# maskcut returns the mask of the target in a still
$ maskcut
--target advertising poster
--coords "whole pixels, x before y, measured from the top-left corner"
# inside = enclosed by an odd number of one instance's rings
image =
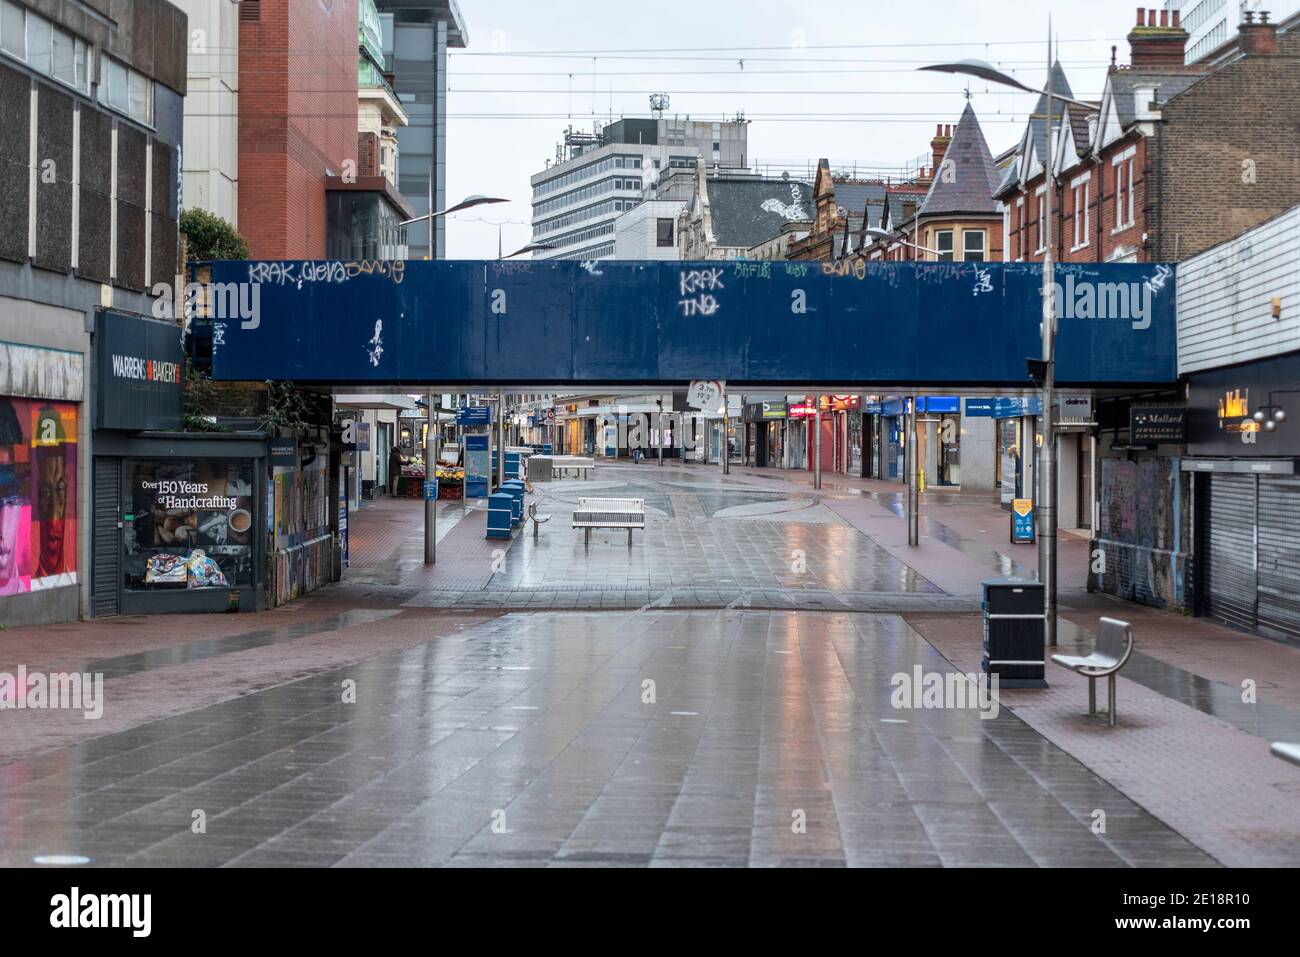
[[[465,465],[464,498],[484,498],[488,496],[489,474],[489,435],[471,435],[464,436],[465,446]]]
[[[128,587],[221,587],[251,583],[255,513],[251,463],[244,461],[170,459],[128,461],[123,505],[125,570]]]
[[[0,397],[0,597],[76,583],[77,527],[76,519],[77,405],[68,403]]]
[[[1035,519],[1032,499],[1014,499],[1012,503],[1011,516],[1011,544],[1035,543]]]

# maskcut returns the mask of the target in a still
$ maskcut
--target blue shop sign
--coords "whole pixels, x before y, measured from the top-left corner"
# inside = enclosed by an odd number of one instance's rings
[[[973,398],[965,400],[965,415],[972,417],[985,417],[1002,418],[1040,415],[1042,410],[1041,396],[1029,396],[1027,397],[1003,397]]]
[[[919,397],[918,404],[918,411],[930,413],[958,413],[960,409],[960,401],[958,397],[952,396],[946,397],[940,396]]]

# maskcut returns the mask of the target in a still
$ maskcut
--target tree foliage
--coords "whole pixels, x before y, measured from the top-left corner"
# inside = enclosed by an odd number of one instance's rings
[[[240,259],[250,259],[250,252],[247,242],[227,220],[201,209],[187,209],[181,213],[179,228],[187,237],[187,257],[192,261]]]
[[[259,419],[260,428],[268,432],[295,433],[305,429],[308,425],[309,405],[306,397],[293,381],[268,381],[267,410]]]

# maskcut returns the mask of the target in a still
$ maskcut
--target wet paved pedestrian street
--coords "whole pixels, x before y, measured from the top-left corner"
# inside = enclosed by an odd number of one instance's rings
[[[1087,646],[1100,613],[1130,617],[1139,633],[1139,657],[1119,682],[1120,722],[1114,730],[1086,716],[1084,680],[1049,665],[1050,689],[1004,691],[965,697],[944,707],[899,706],[898,681],[979,671],[978,581],[1034,565],[1034,549],[1005,544],[1005,512],[966,496],[931,496],[924,508],[921,545],[908,549],[895,488],[837,477],[815,493],[794,474],[643,465],[602,467],[592,479],[539,487],[550,524],[502,543],[483,539],[483,512],[443,503],[436,568],[420,561],[420,502],[378,501],[351,516],[352,565],[346,580],[277,610],[229,615],[122,618],[7,631],[0,638],[0,669],[81,670],[105,675],[104,717],[96,722],[65,712],[0,712],[0,865],[29,865],[38,855],[83,854],[95,866],[195,865],[710,866],[1190,866],[1300,863],[1300,792],[1291,767],[1267,756],[1268,736],[1300,738],[1300,651],[1084,592],[1085,546],[1062,540],[1062,651]],[[568,522],[581,494],[640,495],[648,503],[645,533],[596,533],[588,546]],[[1260,701],[1243,705],[1238,691],[1244,677],[1259,682]]]
[[[564,864],[1067,865],[1211,864],[1208,857],[1005,711],[984,719],[978,710],[897,710],[890,706],[890,675],[914,667],[947,670],[944,660],[896,616],[701,611],[618,614],[554,613],[508,615],[465,633],[0,768],[0,864],[23,864],[39,853],[84,853],[100,864]],[[1088,827],[1097,808],[1105,810],[1110,828],[1099,837]],[[343,682],[356,681],[356,704],[342,702]],[[196,809],[206,814],[206,834],[190,831]]]

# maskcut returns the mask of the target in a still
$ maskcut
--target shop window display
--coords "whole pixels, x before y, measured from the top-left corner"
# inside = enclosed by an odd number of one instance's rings
[[[251,462],[244,461],[204,460],[128,460],[122,513],[126,524],[124,576],[128,589],[226,587],[252,584],[255,520]]]
[[[0,397],[0,597],[76,583],[77,530],[76,523],[77,408],[75,404]]]

